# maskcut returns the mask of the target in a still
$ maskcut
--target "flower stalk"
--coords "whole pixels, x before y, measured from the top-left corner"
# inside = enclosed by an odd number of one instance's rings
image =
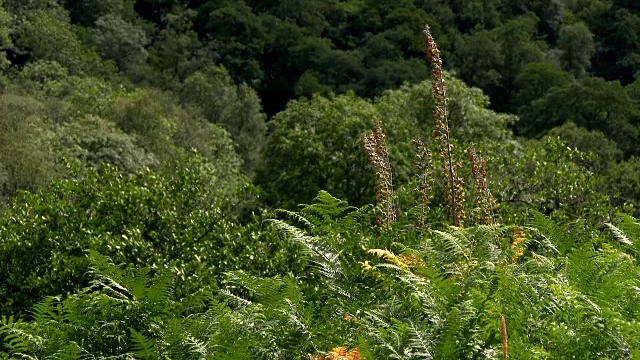
[[[379,226],[385,227],[396,221],[396,212],[395,205],[393,201],[393,185],[391,169],[388,154],[386,142],[386,137],[379,122],[376,122],[373,130],[366,133],[363,138],[363,145],[364,151],[370,163],[375,168],[375,191],[376,201],[381,211],[381,215],[376,218],[376,221]]]
[[[433,136],[436,140],[438,145],[438,155],[442,158],[443,174],[447,183],[447,191],[446,200],[448,204],[452,225],[462,227],[465,216],[463,207],[464,201],[464,191],[462,187],[463,180],[457,175],[457,168],[461,167],[460,163],[455,161],[453,151],[454,146],[452,142],[450,129],[448,121],[446,89],[440,53],[434,40],[431,34],[429,26],[425,24],[424,35],[424,39],[426,51],[426,57],[430,64],[432,79],[432,92],[434,100],[434,125]]]

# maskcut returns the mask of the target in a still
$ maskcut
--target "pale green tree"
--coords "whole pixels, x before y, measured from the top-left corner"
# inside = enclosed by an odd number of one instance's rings
[[[0,99],[0,150],[0,195],[4,197],[15,194],[19,189],[35,189],[45,184],[56,177],[59,171],[54,153],[55,132],[53,123],[45,117],[45,108],[42,103],[30,97],[11,94],[1,94]]]
[[[236,86],[223,67],[211,66],[204,70],[194,73],[185,80],[180,93],[182,103],[199,108],[203,116],[212,123],[219,124],[227,130],[238,146],[238,151],[245,163],[245,169],[248,173],[252,173],[260,157],[265,135],[265,116],[262,112],[260,100],[255,91],[246,84]]]
[[[586,25],[582,21],[574,24],[562,26],[559,33],[558,47],[561,51],[560,59],[562,67],[577,77],[582,77],[586,74],[591,65],[591,58],[595,52],[595,43],[594,36]]]
[[[18,20],[15,32],[15,39],[16,51],[22,54],[29,55],[32,61],[42,60],[55,61],[64,67],[68,69],[69,73],[84,75],[88,74],[105,75],[112,74],[114,69],[109,63],[105,63],[96,51],[83,45],[69,21],[68,14],[63,9],[55,8],[48,10],[41,10],[27,11]]]
[[[270,136],[265,148],[265,156],[258,170],[256,181],[266,192],[268,204],[293,208],[299,204],[308,202],[314,198],[320,190],[326,190],[339,198],[348,200],[350,204],[361,205],[373,202],[373,172],[369,167],[364,153],[362,149],[361,136],[373,126],[377,113],[372,103],[358,97],[353,93],[325,98],[316,95],[310,100],[303,98],[289,103],[286,110],[278,114],[268,123]]]
[[[146,35],[143,29],[125,20],[119,15],[108,14],[96,20],[93,38],[93,42],[104,58],[115,61],[120,69],[125,72],[130,73],[136,70],[147,61],[148,53],[145,47],[148,42]]]
[[[138,89],[130,95],[116,99],[105,112],[105,117],[115,122],[119,128],[128,134],[135,136],[137,145],[149,152],[155,154],[159,160],[169,160],[175,156],[175,150],[172,146],[176,125],[176,114],[179,110],[169,95],[158,90],[146,89]]]
[[[121,172],[131,174],[148,167],[156,166],[158,162],[154,154],[146,151],[137,145],[135,136],[127,134],[121,130],[112,122],[93,115],[86,116],[63,124],[57,130],[57,146],[59,155],[69,159],[76,159],[86,166],[97,168],[102,165],[109,164],[116,165]]]
[[[8,67],[9,63],[7,59],[5,50],[11,47],[10,30],[10,15],[4,10],[3,6],[3,2],[4,1],[0,0],[0,71],[4,70]]]

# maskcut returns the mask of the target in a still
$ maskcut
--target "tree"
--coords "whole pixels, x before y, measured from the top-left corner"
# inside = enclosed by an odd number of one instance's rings
[[[192,22],[197,13],[193,10],[188,9],[169,13],[163,19],[164,28],[157,34],[149,48],[149,63],[160,72],[159,76],[154,74],[150,82],[162,88],[177,88],[185,79],[196,71],[212,65],[212,61],[207,55],[206,50],[198,38],[198,34],[192,29]]]
[[[513,95],[515,79],[525,65],[532,63],[542,62],[544,58],[544,54],[539,45],[534,39],[536,28],[536,20],[529,17],[519,17],[505,23],[505,24],[495,30],[503,52],[503,64],[499,70],[502,76],[501,88],[498,93],[489,93],[494,99],[494,108],[504,111],[513,111],[513,104],[509,101]]]
[[[3,315],[24,313],[33,304],[48,296],[67,293],[87,286],[90,278],[87,252],[91,251],[108,256],[116,262],[157,269],[170,268],[182,279],[181,291],[184,296],[211,284],[225,270],[233,266],[221,266],[227,257],[246,245],[237,235],[241,232],[230,219],[230,210],[243,199],[242,191],[247,187],[247,179],[238,173],[229,173],[191,153],[180,157],[171,164],[165,164],[156,172],[147,169],[125,176],[112,166],[84,170],[70,169],[70,179],[54,182],[37,193],[24,192],[10,202],[8,211],[0,214],[0,229],[4,238],[0,245],[0,308]]]
[[[10,15],[4,9],[2,0],[0,0],[0,73],[6,69],[9,65],[6,55],[6,49],[11,48],[10,29]]]
[[[59,164],[54,151],[55,138],[54,125],[45,116],[45,109],[42,103],[30,97],[11,94],[1,94],[0,99],[0,106],[3,110],[0,116],[0,196],[4,198],[14,194],[21,189],[35,189],[46,184],[52,179],[56,178],[59,172]]]
[[[56,61],[68,70],[72,75],[96,75],[105,76],[112,75],[115,71],[109,63],[102,60],[96,51],[83,45],[70,24],[66,12],[58,7],[48,10],[42,10],[26,11],[19,20],[15,32],[15,40],[16,52],[27,55],[31,61],[43,60]]]
[[[246,170],[250,175],[259,161],[262,147],[264,143],[265,129],[265,117],[261,110],[260,100],[254,90],[245,84],[235,85],[224,68],[215,66],[210,66],[202,71],[198,71],[187,78],[181,88],[180,95],[183,104],[199,108],[202,114],[209,122],[220,125],[228,131],[233,139],[238,145],[238,152],[244,161]]]
[[[373,104],[351,93],[326,97],[316,96],[291,102],[287,109],[277,115],[268,123],[269,133],[263,161],[259,168],[256,181],[263,189],[269,204],[291,208],[313,197],[316,190],[328,189],[339,198],[348,199],[350,203],[362,205],[373,202],[373,170],[368,165],[362,147],[361,139],[364,133],[372,129],[375,121],[380,119],[387,141],[387,146],[395,187],[400,188],[412,181],[415,174],[412,139],[422,139],[429,147],[433,125],[432,119],[433,109],[432,88],[430,80],[413,85],[406,84],[396,90],[387,90]],[[511,140],[512,135],[508,127],[515,121],[515,117],[496,113],[488,109],[488,99],[479,89],[467,87],[463,82],[452,77],[447,79],[450,112],[449,117],[453,133],[461,149],[473,143],[480,144],[487,141],[505,142]]]
[[[261,18],[253,13],[252,9],[242,1],[225,1],[220,3],[216,2],[208,2],[199,9],[200,15],[199,20],[203,22],[200,26],[198,32],[203,36],[207,37],[218,62],[222,63],[229,71],[234,80],[239,82],[243,81],[249,83],[262,79],[264,75],[260,65],[259,60],[264,48],[265,38],[267,31],[263,26]]]
[[[523,216],[532,209],[546,214],[558,219],[589,219],[593,221],[602,221],[603,217],[608,216],[610,211],[606,195],[600,192],[600,178],[591,170],[583,167],[581,163],[587,155],[574,148],[568,147],[562,140],[552,136],[547,136],[538,141],[534,140],[522,144],[510,143],[489,147],[487,156],[489,184],[499,206],[500,216],[504,222],[523,221]]]
[[[90,27],[94,26],[97,20],[102,17],[110,14],[120,16],[128,20],[132,20],[137,17],[134,7],[135,0],[66,0],[64,1],[66,9],[69,11],[71,21],[75,24],[79,24],[86,27]]]
[[[458,26],[461,32],[466,32],[472,29],[482,29],[489,30],[499,26],[501,23],[499,7],[501,5],[496,1],[464,1],[459,0],[457,1],[452,1],[450,6],[453,13],[457,15],[458,21],[457,20]]]
[[[173,146],[173,139],[176,129],[176,121],[177,113],[181,111],[169,95],[157,90],[149,89],[139,89],[127,96],[116,99],[104,113],[106,118],[115,122],[119,128],[126,133],[135,137],[137,145],[148,152],[154,154],[161,162],[171,159],[176,156],[176,150]]]
[[[446,73],[446,82],[448,101],[448,115],[454,139],[465,145],[475,144],[480,145],[490,141],[506,142],[512,139],[510,127],[516,120],[516,116],[497,113],[489,109],[489,97],[483,93],[481,89],[468,86],[462,81]],[[433,126],[432,116],[433,112],[432,86],[430,81],[423,81],[414,85],[405,85],[396,90],[388,90],[376,100],[375,106],[382,119],[389,124],[386,128],[389,138],[395,142],[393,146],[403,146],[400,142],[412,140],[411,136],[415,137],[422,136],[426,142],[430,136]],[[413,135],[403,134],[404,131],[413,132]],[[410,152],[408,148],[403,151]]]
[[[595,75],[603,77],[608,80],[612,80],[616,79],[625,84],[632,82],[635,74],[640,68],[640,64],[637,60],[637,54],[640,50],[640,16],[631,13],[625,9],[610,8],[608,11],[604,12],[594,19],[592,27],[596,36],[596,41],[600,44],[593,59],[593,71]]]
[[[460,75],[461,79],[470,85],[479,87],[489,94],[493,94],[503,81],[503,77],[499,70],[504,65],[503,51],[500,44],[497,39],[495,33],[485,30],[476,30],[469,34],[463,36],[460,41],[456,53],[455,63]]]
[[[640,158],[634,156],[625,161],[614,163],[611,167],[607,169],[602,188],[603,192],[611,196],[613,205],[630,210],[636,215],[640,213]]]
[[[590,130],[599,130],[615,141],[626,154],[633,154],[637,152],[636,142],[638,137],[638,129],[635,124],[638,115],[631,99],[619,82],[608,82],[600,78],[592,78],[588,77],[573,82],[563,87],[552,87],[545,96],[532,102],[530,106],[522,107],[521,119],[518,124],[519,132],[527,136],[541,136],[553,127],[559,126],[569,121],[573,121],[577,125]]]
[[[82,118],[65,123],[56,132],[57,139],[56,154],[69,160],[79,160],[82,165],[95,168],[110,164],[116,166],[121,173],[131,174],[149,167],[158,166],[158,161],[153,153],[148,152],[136,145],[136,138],[123,132],[114,123],[92,115],[88,115]]]
[[[131,74],[141,66],[146,63],[148,53],[145,47],[148,42],[144,30],[134,25],[117,15],[109,14],[101,17],[96,20],[96,27],[93,34],[93,42],[104,58],[115,61],[121,70]]]
[[[569,25],[563,25],[560,30],[558,42],[558,47],[561,51],[560,59],[563,69],[570,72],[577,78],[584,76],[591,65],[591,58],[595,52],[595,46],[594,37],[590,30],[582,21],[578,23]]]
[[[373,104],[358,97],[352,93],[326,98],[315,95],[310,101],[304,98],[290,102],[286,110],[278,114],[268,123],[269,136],[265,149],[264,159],[257,172],[256,183],[263,188],[268,204],[293,208],[299,204],[313,199],[319,190],[326,189],[339,198],[348,199],[350,203],[362,205],[373,202],[373,174],[368,165],[364,153],[361,149],[360,138],[364,132],[372,128],[376,114]]]
[[[549,137],[558,137],[570,147],[576,149],[586,155],[576,159],[577,163],[596,173],[603,171],[612,165],[622,160],[623,154],[617,144],[600,131],[594,130],[591,131],[584,128],[579,127],[572,122],[569,122],[561,126],[551,129],[548,134]],[[591,155],[597,155],[594,159]]]
[[[562,87],[568,85],[572,79],[572,75],[546,63],[532,63],[523,67],[523,68],[516,78],[514,85],[515,88],[513,101],[517,107],[529,106],[534,101],[542,97],[549,92],[552,87]]]

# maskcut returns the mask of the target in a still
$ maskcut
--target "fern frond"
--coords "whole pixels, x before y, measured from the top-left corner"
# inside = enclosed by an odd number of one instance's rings
[[[311,228],[312,224],[308,219],[301,215],[297,212],[281,209],[276,209],[275,212],[277,214],[283,215],[287,218],[296,222],[302,225],[307,228]]]
[[[451,311],[447,314],[446,319],[442,324],[437,341],[434,357],[441,359],[445,359],[461,358],[461,353],[465,348],[465,332],[472,330],[470,324],[475,315],[475,309],[471,300],[464,300],[453,307]]]
[[[622,244],[628,246],[632,246],[634,245],[632,241],[627,237],[623,231],[614,225],[610,223],[605,223],[605,224],[613,234],[615,239],[617,240]]]
[[[42,337],[32,334],[30,330],[30,324],[23,322],[19,320],[15,320],[13,316],[5,317],[7,316],[2,316],[0,327],[0,335],[4,337],[4,344],[10,352],[17,354],[26,352],[31,348],[40,346],[44,343],[44,339]]]
[[[145,360],[152,360],[158,358],[158,352],[155,346],[155,341],[152,339],[145,336],[139,332],[134,329],[130,329],[132,345],[131,345],[134,351],[135,356]]]
[[[309,222],[316,226],[322,226],[327,221],[336,219],[342,217],[349,212],[356,210],[357,208],[349,205],[346,201],[336,198],[326,191],[322,190],[317,195],[312,204],[304,205],[299,212],[304,215]]]
[[[455,231],[455,234],[438,230],[434,230],[433,233],[437,235],[446,251],[458,257],[464,258],[467,263],[471,260],[471,248],[469,240],[466,236],[462,231],[458,231],[454,228],[451,229]]]
[[[239,306],[242,307],[247,307],[253,304],[251,301],[247,300],[236,295],[230,292],[229,290],[223,289],[224,290],[220,290],[220,293],[226,297],[231,300]]]
[[[48,297],[34,306],[33,310],[31,311],[32,315],[34,321],[40,324],[45,324],[51,321],[55,322],[60,319],[60,315],[56,313],[56,309],[55,305],[60,301],[60,297]]]
[[[430,341],[417,327],[410,319],[407,327],[409,334],[409,343],[412,350],[411,353],[413,358],[420,359],[429,360],[433,358],[430,347],[432,346]]]
[[[54,353],[54,354],[47,357],[53,360],[88,360],[95,359],[95,357],[89,354],[76,343],[72,342],[64,345],[62,348]]]
[[[309,236],[299,229],[279,220],[271,219],[267,221],[274,225],[279,231],[287,236],[292,240],[304,246],[302,253],[309,257],[313,264],[312,268],[314,269],[328,281],[327,285],[342,295],[348,297],[352,296],[346,291],[339,285],[345,280],[345,273],[342,265],[340,261],[340,254],[333,251],[320,242],[318,238]]]
[[[556,223],[548,217],[537,211],[531,210],[531,216],[526,227],[530,230],[537,232],[542,238],[547,248],[552,249],[555,253],[566,254],[575,244],[574,239],[568,235],[569,233],[566,228]]]

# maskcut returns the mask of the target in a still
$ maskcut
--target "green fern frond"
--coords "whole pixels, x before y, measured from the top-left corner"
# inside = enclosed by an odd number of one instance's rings
[[[610,227],[618,241],[626,239],[628,242],[623,243],[626,245],[632,247],[634,255],[640,252],[640,222],[633,217],[626,214],[618,214],[619,221],[616,222],[615,228],[620,231],[615,231]],[[627,245],[630,241],[631,245]]]
[[[87,353],[75,342],[71,342],[66,344],[53,354],[46,357],[55,360],[86,360],[95,359],[95,357]]]
[[[358,208],[351,206],[346,202],[333,196],[326,191],[320,191],[312,204],[306,205],[301,209],[301,213],[302,213],[309,217],[311,222],[317,221],[316,225],[321,225],[324,220],[338,218],[344,216],[347,211],[353,211]]]
[[[45,341],[42,337],[32,334],[30,330],[31,326],[30,324],[19,320],[15,320],[13,316],[7,317],[3,315],[0,324],[0,336],[4,336],[4,344],[11,354],[18,354],[27,352],[30,348],[41,346]]]
[[[376,206],[370,205],[366,205],[356,209],[348,213],[344,218],[340,220],[344,225],[349,226],[353,226],[364,223],[368,223],[367,218],[368,217],[372,216],[372,213]]]
[[[276,214],[283,215],[287,218],[302,225],[306,228],[310,228],[312,227],[312,223],[306,218],[297,212],[281,209],[276,209],[275,212]]]
[[[546,246],[555,252],[564,255],[572,249],[576,245],[575,240],[570,234],[570,232],[563,226],[558,224],[543,214],[533,210],[531,210],[531,216],[527,225],[529,229],[534,231],[541,235]]]
[[[182,342],[185,347],[189,349],[189,354],[197,357],[201,359],[206,359],[210,356],[208,347],[206,343],[190,335],[187,335]]]
[[[472,252],[471,243],[462,229],[453,227],[449,229],[452,232],[446,232],[438,230],[433,230],[433,233],[436,234],[443,249],[457,258],[462,258],[467,263],[471,262]]]
[[[345,273],[342,265],[340,261],[340,254],[335,252],[326,245],[321,243],[319,238],[309,236],[301,230],[280,220],[272,219],[267,221],[275,226],[277,230],[292,240],[302,245],[303,247],[302,253],[310,258],[313,264],[312,268],[327,280],[327,285],[342,295],[348,297],[352,296],[340,285],[345,279]]]
[[[624,250],[627,251],[637,257],[640,249],[636,248],[636,243],[629,238],[623,230],[610,223],[605,223],[605,224],[613,235],[613,238],[619,242]],[[623,220],[624,225],[628,228],[631,227],[633,228],[632,232],[638,231],[640,228],[640,224],[636,223],[634,218],[630,217],[630,219]],[[634,221],[631,224],[627,221],[632,220]]]
[[[134,351],[135,356],[145,360],[151,360],[158,359],[158,352],[156,348],[154,340],[145,336],[139,332],[134,329],[130,329],[132,345],[131,345]]]
[[[240,307],[247,307],[253,304],[254,303],[234,294],[229,291],[230,290],[222,289],[224,290],[220,290],[220,293]]]
[[[418,359],[429,360],[433,358],[430,347],[432,346],[430,341],[420,329],[410,320],[408,320],[407,327],[408,332],[409,336],[409,344],[411,348],[411,352],[412,358]]]
[[[440,359],[448,359],[461,358],[462,351],[466,348],[465,333],[472,330],[471,321],[476,315],[476,310],[470,300],[466,300],[455,305],[447,315],[445,320],[442,324],[442,328],[438,330],[438,335],[435,346],[434,357]]]
[[[34,321],[38,323],[43,324],[50,322],[50,321],[55,322],[60,320],[61,318],[60,314],[55,311],[58,310],[57,306],[60,301],[60,297],[48,297],[34,306],[33,310],[31,311],[32,315]]]
[[[627,237],[623,231],[614,225],[610,223],[605,223],[605,224],[613,234],[615,239],[618,241],[622,244],[628,246],[633,246],[633,242]]]

